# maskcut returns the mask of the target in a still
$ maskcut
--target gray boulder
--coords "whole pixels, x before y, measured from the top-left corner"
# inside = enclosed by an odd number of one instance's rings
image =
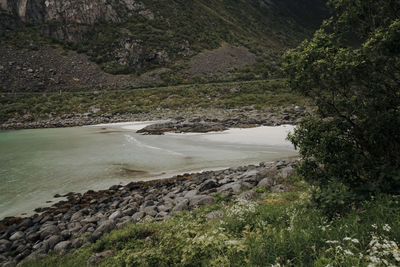
[[[192,207],[190,208],[206,205],[211,205],[215,203],[215,201],[213,197],[206,195],[198,195],[200,196],[196,196],[190,199],[189,207]]]
[[[271,192],[278,193],[288,192],[291,191],[291,187],[287,185],[280,184],[275,186],[274,185],[271,189]]]
[[[205,181],[204,183],[200,185],[199,190],[201,192],[217,187],[218,185],[216,181],[212,179]]]
[[[137,222],[144,218],[146,215],[146,213],[142,211],[138,211],[140,212],[136,212],[133,216],[132,214],[132,220],[133,222]]]
[[[118,210],[116,211],[109,216],[109,220],[113,220],[113,221],[117,219],[118,218],[122,217],[122,212]]]
[[[54,247],[54,251],[59,252],[64,252],[70,248],[72,244],[72,242],[70,241],[63,241],[59,243]]]
[[[70,221],[79,221],[83,219],[83,215],[82,211],[77,211],[79,212],[74,213],[71,217]]]
[[[189,208],[189,201],[188,199],[184,199],[180,201],[172,210],[172,214],[175,214],[184,210],[188,210]]]
[[[264,187],[269,189],[273,186],[274,182],[274,179],[270,177],[268,177],[263,179],[258,183],[257,187]]]
[[[187,192],[184,196],[184,198],[190,198],[198,194],[200,192],[197,190],[191,190]]]
[[[59,232],[59,228],[57,226],[53,225],[48,225],[46,226],[41,228],[40,231],[40,237],[42,240],[51,235],[54,235],[58,233]]]
[[[10,241],[3,239],[1,239],[0,242],[0,253],[3,253],[9,250],[12,244]]]
[[[293,173],[294,175],[295,170],[292,166],[288,165],[287,167],[281,169],[280,172],[280,176],[285,179],[292,175]]]
[[[110,231],[116,227],[116,226],[113,220],[107,220],[100,223],[100,224],[95,231],[95,234],[100,233],[102,234],[110,232]]]
[[[256,198],[257,197],[257,193],[253,191],[248,191],[244,192],[237,196],[237,199],[248,200],[252,200]]]
[[[146,215],[153,217],[155,217],[157,214],[158,213],[157,208],[156,206],[148,206],[150,207],[145,207],[143,210],[144,213],[145,211]]]
[[[12,235],[11,236],[9,239],[11,241],[20,240],[18,239],[23,239],[25,237],[25,233],[21,231],[19,231],[17,232]]]
[[[209,220],[207,221],[222,217],[224,213],[222,212],[224,211],[218,210],[217,211],[213,211],[207,214],[206,216],[206,220]]]
[[[62,241],[62,237],[58,235],[53,235],[55,236],[52,236],[43,242],[43,246],[42,246],[41,250],[46,251],[53,249],[58,243]]]

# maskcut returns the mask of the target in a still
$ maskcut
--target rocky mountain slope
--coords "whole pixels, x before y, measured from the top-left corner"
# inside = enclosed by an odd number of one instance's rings
[[[0,0],[0,44],[12,50],[23,49],[45,51],[35,54],[39,56],[49,50],[41,48],[52,46],[55,53],[68,54],[69,49],[86,55],[85,65],[91,61],[97,63],[103,71],[112,74],[136,74],[133,80],[143,82],[136,77],[153,69],[167,68],[152,74],[158,80],[178,83],[202,74],[190,69],[190,59],[204,50],[213,51],[227,43],[233,46],[232,50],[221,57],[216,62],[200,59],[202,69],[221,64],[224,76],[229,72],[243,73],[240,67],[252,65],[256,71],[265,76],[276,72],[276,54],[309,36],[327,14],[323,0],[286,1],[270,0],[253,0],[239,1],[217,0],[195,0],[191,1],[175,0],[144,0],[140,1],[130,0],[65,0]],[[55,88],[48,79],[32,82],[25,82],[23,87],[10,81],[8,77],[18,77],[21,82],[24,78],[14,74],[15,68],[8,69],[8,62],[3,59],[0,68],[2,75],[2,90],[23,90],[28,83],[31,90],[38,90]],[[91,83],[72,83],[74,88],[91,87],[98,82],[94,77]],[[243,49],[239,56],[246,58],[241,65],[228,57],[236,57],[237,48]],[[43,64],[39,66],[26,66],[27,69],[47,68]],[[7,49],[3,49],[1,57],[6,58],[9,53]],[[94,76],[89,74],[82,68],[82,76]],[[226,65],[224,58],[233,63]],[[21,67],[23,61],[15,65]],[[112,80],[100,83],[113,83]]]

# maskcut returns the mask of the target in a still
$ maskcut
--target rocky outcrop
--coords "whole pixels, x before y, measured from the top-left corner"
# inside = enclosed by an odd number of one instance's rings
[[[35,24],[49,23],[54,24],[74,24],[91,25],[101,21],[120,22],[124,16],[135,13],[142,14],[149,19],[154,18],[151,11],[145,9],[145,5],[141,2],[133,0],[113,0],[109,1],[103,0],[0,0],[0,6],[2,10],[12,15],[17,16],[23,21]]]
[[[295,161],[280,161],[273,163],[267,163],[223,170],[180,175],[168,179],[145,182],[134,182],[125,186],[115,185],[106,190],[96,192],[90,191],[83,194],[77,193],[68,193],[66,201],[61,201],[49,208],[37,209],[38,214],[28,218],[11,217],[0,221],[0,264],[8,264],[5,266],[13,266],[26,257],[32,258],[40,256],[53,251],[60,254],[64,254],[71,248],[78,248],[88,243],[95,242],[104,234],[114,229],[123,227],[127,223],[141,222],[145,220],[152,221],[159,221],[166,220],[180,212],[193,209],[200,206],[213,204],[215,200],[213,194],[218,194],[228,197],[242,199],[253,199],[258,195],[257,191],[285,191],[290,190],[290,186],[286,185],[284,177],[294,172],[293,165]],[[214,212],[207,215],[205,219],[209,220],[222,216],[221,212]],[[97,254],[89,260],[91,264],[96,264],[97,260],[105,255]],[[254,190],[262,186],[263,190]]]
[[[258,116],[254,114],[255,116],[249,115],[253,112],[243,112],[241,116],[210,118],[206,117],[184,118],[177,118],[174,120],[167,122],[159,123],[150,125],[136,132],[139,133],[153,135],[161,135],[167,132],[180,133],[202,133],[220,131],[224,131],[230,128],[250,128],[262,126],[278,126],[288,124],[295,125],[307,114],[307,110],[305,108],[296,106],[294,107],[287,108],[280,112],[273,112]]]
[[[86,32],[90,29],[88,26],[101,22],[120,22],[126,17],[134,14],[138,14],[149,19],[154,19],[154,15],[151,11],[146,9],[145,5],[141,2],[132,0],[114,0],[110,1],[102,0],[68,0],[64,1],[60,0],[1,0],[1,10],[7,14],[18,18],[27,23],[37,25],[42,25],[42,33],[53,38],[60,40],[76,42],[82,41]]]

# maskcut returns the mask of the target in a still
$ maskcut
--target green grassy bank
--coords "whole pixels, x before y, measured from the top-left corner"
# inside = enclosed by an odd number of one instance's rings
[[[97,263],[101,266],[398,266],[400,259],[398,244],[400,239],[400,208],[397,197],[382,196],[371,202],[364,203],[363,207],[344,216],[334,218],[331,222],[309,203],[309,199],[311,187],[303,182],[296,182],[294,191],[287,193],[264,193],[259,188],[260,198],[253,201],[240,201],[229,199],[216,195],[217,204],[181,214],[167,221],[161,222],[146,222],[131,224],[105,235],[94,244],[75,250],[64,256],[50,255],[40,260],[23,262],[22,266],[85,266],[91,256],[99,252],[108,251],[109,255]],[[207,213],[222,210],[222,217],[206,220]]]

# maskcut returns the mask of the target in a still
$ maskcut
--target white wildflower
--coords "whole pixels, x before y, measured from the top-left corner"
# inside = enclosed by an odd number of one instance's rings
[[[386,225],[382,225],[384,226],[382,227],[384,231],[388,232],[392,229],[391,228],[388,224],[384,224]]]
[[[351,251],[346,249],[347,250],[345,250],[342,252],[346,255],[354,255]]]
[[[331,244],[337,244],[340,242],[336,240],[329,240],[324,243]]]
[[[372,228],[377,229],[378,228],[376,224],[372,224],[371,227],[374,227]]]

